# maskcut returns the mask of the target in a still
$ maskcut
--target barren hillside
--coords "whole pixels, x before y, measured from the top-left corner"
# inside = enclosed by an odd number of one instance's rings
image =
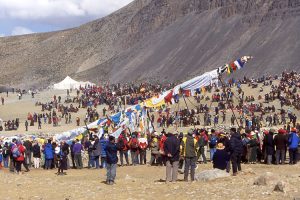
[[[153,80],[166,81],[181,80],[214,68],[242,55],[251,55],[255,57],[245,70],[240,71],[240,75],[254,76],[267,73],[275,74],[285,69],[300,70],[300,0],[136,0],[127,6],[104,18],[89,23],[76,28],[63,31],[12,37],[0,38],[0,84],[20,87],[39,86],[45,86],[63,79],[67,74],[75,78],[97,82],[104,80],[110,80],[110,82],[124,82],[140,80]]]

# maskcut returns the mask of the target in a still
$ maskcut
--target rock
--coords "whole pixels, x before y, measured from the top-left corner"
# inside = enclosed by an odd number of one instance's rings
[[[195,175],[195,180],[198,181],[205,181],[216,180],[214,179],[229,177],[230,175],[230,174],[222,170],[216,169],[212,169],[214,170],[206,170],[199,173]]]
[[[254,175],[255,173],[253,169],[252,168],[248,168],[244,170],[241,172],[243,175]]]
[[[266,172],[266,173],[260,176],[254,181],[254,185],[259,185],[257,186],[266,185],[264,186],[269,185],[273,182],[276,181],[277,178],[275,177],[273,173],[269,172]]]
[[[279,181],[275,186],[274,191],[283,192],[285,192],[286,185],[283,181]]]

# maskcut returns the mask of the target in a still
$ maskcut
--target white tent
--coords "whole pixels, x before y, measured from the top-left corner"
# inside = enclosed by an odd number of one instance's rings
[[[79,82],[75,80],[74,81],[71,77],[67,76],[64,80],[56,84],[54,84],[53,88],[57,90],[75,89],[79,89],[81,87],[79,86],[84,87],[87,85],[91,85],[91,86],[95,84],[88,82]]]

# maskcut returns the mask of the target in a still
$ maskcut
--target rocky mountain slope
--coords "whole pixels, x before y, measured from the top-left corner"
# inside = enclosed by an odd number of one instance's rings
[[[61,80],[68,75],[75,78],[97,82],[108,80],[112,82],[121,82],[150,80],[169,81],[181,80],[198,75],[243,55],[253,55],[254,59],[245,69],[239,72],[239,76],[254,76],[271,73],[275,74],[285,70],[300,70],[300,0],[135,0],[127,6],[104,18],[88,23],[77,28],[56,32],[0,38],[0,84],[20,87],[45,86]]]

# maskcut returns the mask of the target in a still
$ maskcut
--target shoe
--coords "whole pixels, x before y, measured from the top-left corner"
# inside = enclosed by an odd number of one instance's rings
[[[233,173],[233,176],[237,176],[237,173]]]

